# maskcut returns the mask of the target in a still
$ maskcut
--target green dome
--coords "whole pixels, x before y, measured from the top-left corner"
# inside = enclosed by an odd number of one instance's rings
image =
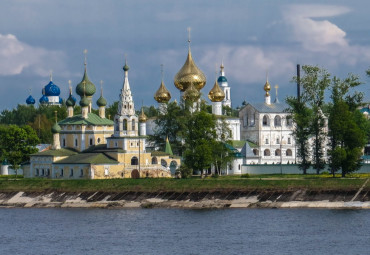
[[[66,106],[69,107],[74,107],[75,106],[75,102],[71,94],[68,99],[66,101]]]
[[[100,107],[108,105],[107,104],[107,103],[106,99],[102,96],[97,100],[97,105]]]
[[[86,107],[89,106],[90,103],[88,99],[86,98],[88,97],[83,97],[80,102],[80,106],[82,107]]]
[[[53,134],[58,133],[60,133],[61,129],[61,128],[58,123],[55,123],[52,128],[51,130]]]
[[[76,89],[76,93],[81,97],[85,96],[84,95],[88,96],[92,96],[95,94],[96,90],[96,88],[94,84],[89,80],[86,69],[85,70],[84,75],[82,81],[77,85]],[[85,92],[84,89],[84,80],[85,82]]]

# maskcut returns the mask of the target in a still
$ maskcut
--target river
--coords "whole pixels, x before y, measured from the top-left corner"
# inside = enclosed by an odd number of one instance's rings
[[[206,210],[172,209],[99,209],[21,208],[0,208],[0,254],[103,254],[107,255],[122,254],[285,254],[369,254],[370,248],[370,210],[289,209],[228,209]]]

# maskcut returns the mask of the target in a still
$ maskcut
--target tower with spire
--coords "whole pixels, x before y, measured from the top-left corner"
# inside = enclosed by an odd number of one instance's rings
[[[99,99],[97,100],[96,104],[98,105],[99,109],[99,115],[101,118],[105,118],[105,106],[107,105],[107,101],[106,100],[103,96],[103,81],[101,81],[101,95]]]
[[[219,76],[217,81],[223,91],[225,95],[224,99],[222,101],[222,106],[227,106],[231,108],[232,103],[231,100],[231,93],[226,76],[225,77],[224,66],[223,62],[222,60],[220,67],[220,76]]]
[[[67,113],[67,117],[73,117],[74,113],[74,107],[76,103],[76,99],[72,94],[71,80],[68,81],[69,85],[69,96],[67,100],[66,99]]]
[[[129,66],[127,64],[127,59],[123,68],[124,72],[124,81],[119,98],[118,109],[117,113],[114,118],[115,126],[114,137],[134,136],[138,136],[138,117],[135,113],[134,103],[131,91],[129,82],[128,77]]]

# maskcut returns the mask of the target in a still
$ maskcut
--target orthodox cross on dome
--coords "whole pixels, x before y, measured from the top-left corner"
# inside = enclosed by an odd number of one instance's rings
[[[52,81],[52,75],[53,71],[51,69],[50,71],[50,81]]]
[[[101,89],[101,96],[103,96],[103,80],[100,81]]]
[[[55,123],[57,123],[57,111],[54,111],[55,117]]]
[[[88,53],[87,49],[84,49],[83,54],[84,52],[84,65],[86,68],[87,62],[87,51]]]
[[[29,93],[31,96],[32,89],[33,88],[29,87]]]
[[[72,93],[72,84],[71,86],[72,81],[70,80],[68,80],[69,87],[69,91],[71,95]]]
[[[164,65],[163,64],[159,65],[161,66],[161,79],[163,82],[164,72]]]
[[[191,37],[191,27],[189,27],[187,28],[188,34],[188,41],[190,47]]]

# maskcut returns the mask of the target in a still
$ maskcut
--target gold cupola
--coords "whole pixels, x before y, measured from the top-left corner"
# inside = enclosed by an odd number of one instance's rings
[[[213,102],[220,102],[225,98],[225,94],[221,88],[220,88],[218,83],[216,79],[213,87],[210,91],[208,95],[208,98]]]
[[[271,90],[271,86],[267,78],[266,81],[266,82],[264,86],[264,89],[266,92],[265,96],[269,96],[269,91]]]
[[[189,45],[188,55],[186,61],[183,66],[174,77],[174,84],[179,90],[183,92],[187,90],[187,88],[190,86],[191,82],[198,91],[204,87],[206,83],[206,78],[204,74],[196,65],[192,57],[190,46],[190,28],[188,29],[189,33],[189,37],[188,41]]]
[[[171,99],[171,95],[170,93],[165,86],[163,80],[162,80],[159,88],[156,92],[154,96],[154,99],[159,103],[166,103]]]
[[[200,93],[195,87],[191,81],[190,84],[188,88],[186,90],[183,95],[183,99],[186,101],[190,101],[193,102],[197,101],[200,97]]]
[[[142,106],[141,112],[139,116],[139,121],[142,122],[146,122],[147,121],[147,117],[144,112],[143,108]]]

